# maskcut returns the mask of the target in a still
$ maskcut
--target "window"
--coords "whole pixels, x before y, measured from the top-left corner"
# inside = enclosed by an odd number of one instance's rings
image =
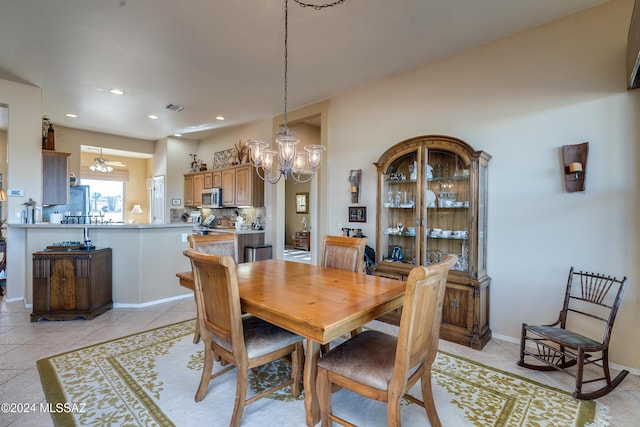
[[[98,214],[103,215],[106,222],[124,222],[124,212],[123,208],[124,196],[124,181],[119,181],[105,180],[81,179],[82,185],[90,185],[90,212],[94,215]]]

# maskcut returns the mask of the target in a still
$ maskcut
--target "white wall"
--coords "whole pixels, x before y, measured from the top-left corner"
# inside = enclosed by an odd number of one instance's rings
[[[640,369],[640,341],[636,340],[640,315],[638,227],[638,122],[640,91],[626,91],[625,51],[627,33],[633,5],[631,0],[615,0],[604,5],[506,38],[405,74],[352,91],[331,99],[330,137],[328,150],[329,188],[325,207],[330,231],[346,221],[349,201],[348,170],[363,168],[362,203],[375,213],[376,195],[374,162],[389,146],[415,135],[444,134],[455,136],[492,155],[489,172],[488,274],[492,277],[490,323],[494,334],[519,339],[521,322],[535,323],[555,320],[560,307],[569,267],[629,277],[629,283],[613,334],[611,358],[614,362]],[[566,193],[564,189],[561,146],[580,143],[590,141],[585,193]],[[363,231],[375,241],[375,217],[372,213]]]
[[[5,184],[7,188],[24,190],[25,197],[10,197],[8,201],[3,204],[3,212],[10,222],[15,220],[16,216],[23,208],[22,204],[30,198],[37,200],[42,200],[41,149],[42,142],[41,125],[41,112],[42,96],[41,89],[0,79],[0,103],[8,105],[9,109],[8,144],[7,154],[8,170]],[[25,278],[24,276],[25,262],[23,255],[25,248],[21,232],[15,233],[10,228],[7,233],[7,296],[9,300],[23,298]]]

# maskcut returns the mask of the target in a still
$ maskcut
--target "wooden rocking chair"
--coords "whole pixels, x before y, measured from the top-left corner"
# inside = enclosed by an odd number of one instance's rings
[[[612,381],[609,369],[608,352],[612,329],[627,282],[626,276],[621,280],[605,275],[583,272],[576,272],[571,266],[563,306],[558,319],[551,325],[522,325],[520,355],[517,365],[532,369],[544,371],[560,370],[575,378],[575,390],[572,395],[577,399],[589,400],[598,398],[607,394],[620,384],[627,374],[628,370],[622,370]],[[592,391],[583,392],[583,385],[605,381],[603,386]],[[602,338],[592,338],[586,335],[594,336],[594,325],[598,325],[598,330],[602,332]],[[524,357],[534,358],[545,365],[528,363]],[[595,375],[585,375],[585,368],[593,366],[589,373],[595,372]],[[573,365],[577,368],[569,370]],[[591,358],[595,355],[600,358]]]

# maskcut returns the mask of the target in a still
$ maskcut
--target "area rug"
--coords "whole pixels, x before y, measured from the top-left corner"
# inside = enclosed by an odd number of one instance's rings
[[[202,344],[193,344],[194,320],[159,328],[39,360],[37,364],[43,388],[50,407],[61,409],[51,411],[54,426],[227,426],[231,418],[235,394],[236,371],[232,370],[211,382],[207,395],[200,403],[194,403],[194,397],[203,364]],[[440,351],[433,366],[434,396],[443,426],[572,426],[607,425],[598,419],[595,402],[574,400],[570,394]],[[288,387],[275,394],[246,406],[242,426],[270,427],[306,426],[303,398],[293,399]],[[386,408],[384,404],[341,390],[333,398],[335,412],[361,427],[386,426]],[[263,391],[264,386],[289,375],[289,365],[283,362],[275,362],[250,373],[250,395]],[[408,401],[402,401],[402,423],[406,426],[429,426],[424,408]],[[421,397],[418,383],[411,393]]]

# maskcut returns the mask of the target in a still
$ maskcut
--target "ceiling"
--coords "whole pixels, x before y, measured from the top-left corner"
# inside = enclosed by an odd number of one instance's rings
[[[283,112],[284,48],[284,0],[105,0],[89,2],[85,0],[0,0],[0,78],[38,86],[43,92],[43,112],[53,123],[69,127],[156,141],[176,132],[194,140],[209,136],[223,128],[277,115]],[[607,0],[346,0],[341,4],[319,10],[300,6],[291,0],[289,6],[288,106],[290,110],[417,67],[520,31],[602,3]],[[185,107],[179,112],[166,109],[169,103]],[[123,89],[124,95],[109,94],[111,88]],[[307,0],[314,4],[324,4],[331,0]],[[77,118],[66,118],[67,113],[78,114]],[[157,120],[148,119],[149,114],[158,116]],[[224,116],[224,121],[216,120],[216,116]]]

